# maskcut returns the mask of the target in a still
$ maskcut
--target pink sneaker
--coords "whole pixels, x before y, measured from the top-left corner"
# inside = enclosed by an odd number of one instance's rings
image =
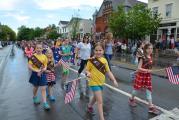
[[[135,99],[129,98],[129,105],[133,107],[136,107],[137,105]]]
[[[150,107],[149,106],[149,111],[147,112],[157,115],[161,112],[154,106]]]
[[[88,105],[87,110],[87,112],[93,115],[95,115],[93,107],[89,107]]]

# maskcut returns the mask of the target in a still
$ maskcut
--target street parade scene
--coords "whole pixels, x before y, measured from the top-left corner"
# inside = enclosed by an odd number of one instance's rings
[[[1,0],[0,3],[0,99],[0,120],[179,120],[179,15],[177,12],[179,8],[179,0],[65,0],[34,0],[30,1],[16,0]]]

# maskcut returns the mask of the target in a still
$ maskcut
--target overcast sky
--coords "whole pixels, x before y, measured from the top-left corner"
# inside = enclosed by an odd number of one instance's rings
[[[37,27],[37,26],[41,27],[45,27],[49,25],[50,24],[55,24],[57,25],[59,20],[69,20],[73,16],[78,16],[84,18],[88,18],[86,19],[92,18],[92,14],[94,13],[95,9],[99,9],[101,5],[103,0],[0,0],[0,20],[1,24],[5,24],[9,26],[14,29],[17,33],[17,28],[21,26],[21,25],[25,25],[29,27]],[[146,2],[149,0],[138,0],[141,1]]]

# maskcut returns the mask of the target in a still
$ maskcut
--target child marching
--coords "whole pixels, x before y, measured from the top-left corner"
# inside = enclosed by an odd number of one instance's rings
[[[55,41],[54,44],[55,45],[51,48],[53,52],[53,55],[55,62],[56,65],[59,61],[60,59],[60,53],[59,55],[60,48],[61,47],[57,45],[57,41]]]
[[[65,38],[64,43],[60,48],[60,52],[59,52],[61,56],[61,58],[65,63],[69,64],[71,59],[72,51],[72,47],[73,46],[69,45],[69,41],[70,40],[66,39]],[[62,82],[61,86],[62,84],[62,88],[63,90],[65,86],[64,85],[68,77],[69,73],[69,69],[68,69],[63,66],[62,69]]]
[[[35,53],[36,52],[30,59],[28,65],[30,70],[32,70],[32,72],[29,82],[34,86],[33,91],[33,100],[34,104],[39,104],[40,102],[40,101],[37,95],[38,88],[40,87],[41,89],[43,104],[43,106],[45,110],[49,110],[50,108],[50,107],[47,102],[46,97],[46,89],[47,81],[46,77],[45,72],[47,68],[47,65],[48,61],[47,57],[43,54],[42,53],[43,47],[42,49],[42,44],[38,43],[36,45]]]
[[[102,95],[103,87],[105,80],[105,74],[107,73],[109,77],[117,88],[118,84],[115,78],[109,68],[107,60],[103,57],[104,51],[104,50],[103,46],[99,43],[95,45],[94,54],[95,57],[89,60],[88,60],[86,68],[86,74],[88,78],[89,76],[89,86],[91,89],[93,93],[93,96],[89,103],[87,107],[87,111],[92,114],[94,114],[93,107],[93,106],[97,101],[97,106],[99,114],[99,116],[100,120],[104,120],[103,109],[103,102]]]
[[[131,98],[129,100],[129,104],[134,107],[137,105],[136,102],[135,97],[138,90],[145,90],[146,92],[146,96],[148,101],[149,111],[147,112],[155,114],[159,114],[159,110],[157,110],[157,109],[152,103],[152,88],[151,75],[152,69],[151,71],[152,67],[152,56],[153,48],[152,44],[148,43],[146,44],[145,44],[143,52],[144,56],[145,57],[139,57],[139,61],[138,68],[134,82],[132,94]]]
[[[55,101],[55,96],[54,98],[52,89],[54,85],[55,84],[56,84],[55,78],[56,79],[55,73],[55,69],[54,69],[57,64],[56,65],[54,64],[53,53],[51,49],[47,49],[46,54],[46,55],[48,59],[47,70],[45,71],[46,73],[47,82],[48,86],[48,96],[50,100],[51,101]]]
[[[31,57],[34,51],[33,46],[32,48],[29,42],[25,48],[25,52],[24,50],[26,56],[27,56],[28,59]]]

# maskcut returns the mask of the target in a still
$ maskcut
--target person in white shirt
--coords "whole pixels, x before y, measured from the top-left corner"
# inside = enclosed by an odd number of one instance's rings
[[[83,41],[78,44],[77,47],[77,53],[78,57],[77,55],[78,59],[79,59],[81,60],[80,67],[78,71],[78,75],[79,77],[81,73],[84,69],[86,65],[89,58],[90,58],[91,52],[91,45],[89,41],[89,37],[88,36],[84,36],[83,39]],[[85,88],[81,86],[83,86],[81,82],[81,80],[79,84],[80,98],[83,98],[84,94],[84,89],[82,88]]]

